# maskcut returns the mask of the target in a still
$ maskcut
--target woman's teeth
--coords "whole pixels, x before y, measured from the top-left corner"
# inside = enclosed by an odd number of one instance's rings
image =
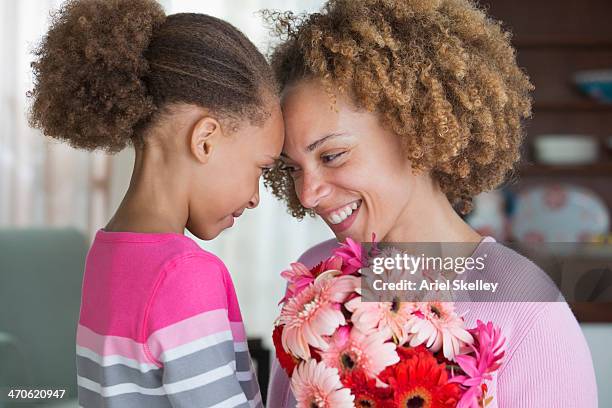
[[[353,211],[359,207],[360,201],[358,202],[354,202],[334,212],[328,217],[328,221],[333,224],[338,224],[342,222],[351,215]]]

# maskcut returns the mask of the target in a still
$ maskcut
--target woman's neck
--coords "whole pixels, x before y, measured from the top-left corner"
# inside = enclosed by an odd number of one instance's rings
[[[445,194],[433,182],[422,184],[411,198],[398,218],[396,225],[383,240],[390,242],[479,242],[483,238],[465,222],[455,211],[449,202]]]

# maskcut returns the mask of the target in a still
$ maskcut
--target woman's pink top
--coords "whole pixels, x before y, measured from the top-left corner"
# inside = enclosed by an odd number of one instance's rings
[[[240,311],[231,278],[222,261],[212,254],[203,250],[191,239],[179,234],[148,234],[99,231],[89,252],[84,275],[80,316],[77,332],[77,365],[79,406],[84,407],[247,407],[261,406],[261,397],[248,350]]]
[[[572,312],[565,301],[549,302],[455,302],[457,313],[463,314],[467,327],[475,327],[477,320],[490,321],[499,326],[506,339],[506,354],[503,363],[489,385],[490,394],[495,397],[488,407],[515,408],[592,408],[598,407],[596,381],[590,351],[580,328]],[[485,241],[487,257],[485,273],[489,282],[500,282],[499,287],[517,293],[530,292],[530,299],[537,299],[539,293],[545,294],[541,298],[547,298],[553,284],[540,268],[524,257],[490,238],[485,238],[472,256],[478,256],[478,252],[483,250]],[[286,407],[295,407],[296,403],[289,386],[289,378],[274,358],[267,402],[269,408]],[[330,255],[338,243],[331,240],[313,247],[302,256],[300,260],[310,268]]]

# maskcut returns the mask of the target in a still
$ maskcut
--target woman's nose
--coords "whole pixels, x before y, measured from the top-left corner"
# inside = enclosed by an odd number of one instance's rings
[[[307,172],[305,171],[301,179],[300,187],[296,185],[297,189],[298,197],[301,203],[305,208],[314,209],[321,203],[322,199],[328,195],[330,191],[330,187],[317,172]]]

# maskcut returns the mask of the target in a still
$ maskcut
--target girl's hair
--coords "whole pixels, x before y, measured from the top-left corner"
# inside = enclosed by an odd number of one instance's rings
[[[513,169],[520,156],[520,147],[523,137],[522,120],[530,116],[531,104],[529,93],[533,88],[527,76],[517,65],[514,50],[510,44],[510,34],[468,0],[329,0],[320,13],[296,16],[291,13],[267,12],[266,16],[283,40],[271,55],[271,63],[282,88],[306,78],[321,80],[332,97],[332,89],[349,95],[358,108],[379,113],[382,123],[400,137],[406,154],[415,169],[429,171],[450,200],[463,214],[471,211],[471,197],[481,192],[497,187]],[[299,218],[312,213],[299,204],[290,175],[278,168],[266,174],[266,183],[275,195],[285,201],[292,215]]]
[[[28,94],[33,100],[30,112],[30,125],[40,128],[47,136],[65,141],[74,147],[90,150],[103,149],[109,152],[117,152],[129,144],[141,142],[144,130],[175,104],[191,104],[203,107],[230,120],[248,118],[254,124],[261,124],[270,113],[265,111],[268,97],[276,95],[278,91],[272,70],[260,52],[241,32],[225,21],[202,14],[174,14],[166,17],[160,5],[152,0],[69,0],[53,15],[50,29],[35,52],[36,61],[32,63],[35,88]]]

